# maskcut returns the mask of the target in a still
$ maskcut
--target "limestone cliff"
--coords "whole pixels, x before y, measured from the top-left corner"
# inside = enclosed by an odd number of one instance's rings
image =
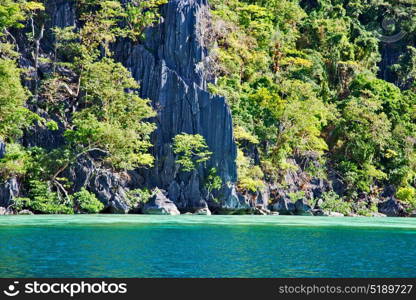
[[[128,67],[141,86],[141,97],[151,99],[158,114],[156,120],[157,130],[153,137],[155,164],[153,169],[141,173],[146,186],[162,188],[167,191],[170,199],[176,203],[181,210],[189,210],[206,207],[207,194],[200,188],[203,186],[207,170],[215,167],[225,184],[223,190],[214,197],[229,205],[234,206],[232,198],[233,184],[236,180],[236,148],[233,137],[231,112],[224,98],[211,95],[207,91],[207,73],[205,69],[208,53],[203,41],[203,27],[209,17],[209,8],[206,0],[172,0],[162,10],[163,20],[158,26],[147,31],[144,44],[135,45],[121,40],[116,46],[115,51],[118,60]],[[204,136],[210,149],[213,153],[211,160],[192,174],[179,172],[171,146],[174,136],[181,133],[200,134]],[[216,205],[213,201],[210,205]]]
[[[143,188],[158,188],[164,191],[169,200],[173,201],[182,212],[192,212],[209,207],[213,209],[228,208],[246,208],[245,199],[239,199],[235,191],[236,173],[236,146],[234,141],[231,112],[224,98],[212,95],[207,90],[208,78],[206,69],[209,64],[209,53],[204,41],[205,24],[209,24],[210,12],[208,0],[172,0],[161,8],[162,20],[158,25],[147,30],[145,40],[140,43],[134,43],[129,40],[120,40],[113,46],[116,59],[127,67],[140,85],[140,97],[150,99],[157,114],[153,121],[158,125],[152,137],[153,146],[152,153],[155,158],[154,168],[146,170],[138,170],[125,174],[115,174],[95,166],[93,162],[87,158],[80,158],[77,163],[64,174],[73,184],[72,193],[84,187],[95,193],[111,212],[127,212],[131,209],[126,200],[126,191],[130,189]],[[212,154],[211,159],[192,173],[182,173],[175,161],[175,155],[172,149],[172,139],[179,133],[198,134],[204,136]],[[55,27],[78,26],[77,14],[75,2],[71,0],[50,0],[45,6],[49,17],[46,22],[45,37],[41,42],[41,52],[43,57],[51,56],[53,41],[51,29]],[[61,146],[65,141],[62,135],[63,130],[52,132],[36,126],[27,131],[22,142],[26,146],[40,146],[47,149],[51,149]],[[223,189],[212,194],[208,194],[204,187],[207,174],[211,168],[216,168],[223,182]],[[10,193],[18,194],[16,182],[1,186],[2,201],[9,203],[14,196]],[[31,62],[24,50],[25,41],[23,37],[19,43],[22,56],[20,62],[23,67],[31,67]],[[30,108],[47,119],[57,119],[52,115],[47,115],[35,105]],[[47,65],[39,67],[40,78],[45,77],[50,70]],[[68,100],[68,111],[73,110]]]

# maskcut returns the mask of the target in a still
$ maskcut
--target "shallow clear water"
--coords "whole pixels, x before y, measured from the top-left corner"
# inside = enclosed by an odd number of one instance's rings
[[[372,218],[346,218],[263,216],[181,216],[177,217],[136,215],[122,216],[101,215],[94,216],[0,216],[0,277],[244,277],[416,277],[416,219]]]

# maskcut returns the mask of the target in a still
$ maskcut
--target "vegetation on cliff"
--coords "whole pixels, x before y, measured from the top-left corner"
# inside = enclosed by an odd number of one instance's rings
[[[377,210],[373,201],[363,206],[354,202],[364,194],[371,198],[378,198],[385,187],[392,186],[396,197],[402,201],[409,212],[416,210],[416,114],[416,50],[415,46],[416,7],[414,1],[372,0],[211,0],[212,19],[205,37],[208,41],[210,53],[211,92],[226,97],[233,113],[235,138],[239,148],[237,160],[239,193],[259,194],[269,186],[285,188],[287,173],[300,168],[296,161],[306,161],[301,170],[311,178],[327,179],[331,176],[342,182],[344,190],[339,196],[331,191],[321,196],[330,211],[354,212],[366,215]],[[152,146],[150,137],[156,126],[148,120],[157,114],[149,101],[138,96],[139,86],[128,70],[114,58],[112,45],[119,39],[139,44],[145,38],[144,29],[160,21],[160,8],[167,0],[121,1],[75,0],[78,23],[76,27],[45,29],[49,17],[45,12],[45,1],[3,0],[0,6],[0,140],[6,143],[7,152],[0,160],[0,175],[3,181],[18,177],[25,198],[15,199],[15,209],[29,209],[41,213],[95,213],[103,209],[95,195],[86,190],[74,191],[67,175],[71,166],[84,156],[102,168],[115,172],[153,166],[154,158],[148,151]],[[179,134],[171,141],[177,165],[184,172],[192,172],[209,160],[212,155],[202,135]],[[52,149],[23,144],[21,137],[31,128],[62,132],[63,142]],[[225,184],[214,169],[208,170],[204,188],[210,193]],[[384,63],[382,51],[392,43],[400,53],[391,65]],[[379,28],[387,16],[396,17],[396,27]],[[40,43],[47,39],[49,55],[41,55]],[[299,183],[299,194],[304,191]],[[18,49],[23,43],[27,49]],[[148,192],[136,191],[138,195]]]
[[[334,171],[346,187],[345,197],[349,200],[355,199],[363,193],[377,197],[384,186],[393,185],[399,189],[398,197],[414,209],[414,184],[416,177],[415,135],[416,121],[414,112],[416,103],[414,30],[416,5],[411,1],[363,1],[321,0],[306,1],[288,0],[263,1],[259,0],[212,0],[214,23],[211,29],[214,37],[210,45],[214,63],[213,72],[218,78],[210,90],[227,98],[233,112],[237,139],[240,147],[248,157],[253,157],[253,145],[261,159],[251,160],[252,168],[259,167],[264,174],[261,180],[273,184],[284,184],[286,171],[299,166],[291,164],[289,158],[315,157],[311,165],[306,167],[306,172],[312,177],[328,178],[329,171]],[[394,42],[402,53],[397,64],[387,67],[394,76],[391,83],[380,78],[381,50]],[[252,190],[253,184],[247,187],[247,182],[259,179],[260,172],[240,172],[240,188]],[[382,21],[386,16],[397,22],[390,32],[380,33]],[[392,39],[400,32],[405,32],[398,41]]]
[[[129,38],[136,41],[142,38],[144,29],[159,20],[158,7],[167,2],[162,0],[133,2],[124,6],[118,1],[79,0],[77,4],[82,24],[79,28],[70,27],[53,29],[54,49],[53,60],[43,62],[51,64],[52,72],[45,78],[39,78],[37,69],[42,59],[47,59],[39,55],[39,44],[45,34],[45,26],[48,16],[42,13],[45,8],[42,1],[8,1],[0,3],[0,78],[1,83],[0,104],[0,138],[7,143],[6,155],[0,161],[2,179],[6,180],[11,176],[19,176],[27,189],[29,198],[18,198],[15,203],[20,209],[28,208],[36,212],[43,213],[96,212],[104,209],[98,200],[86,190],[70,195],[69,188],[71,184],[62,174],[79,158],[86,155],[102,166],[116,170],[130,170],[137,167],[152,166],[153,158],[148,152],[150,145],[150,135],[156,126],[146,121],[155,114],[148,101],[139,97],[136,91],[139,87],[127,69],[113,59],[110,45],[118,38]],[[14,143],[22,136],[22,129],[33,125],[46,127],[50,131],[63,129],[66,141],[64,145],[51,151],[36,147],[24,148]],[[30,51],[34,64],[34,71],[17,67],[16,40],[9,28],[31,28],[24,37],[32,47]],[[30,111],[27,106],[40,108],[47,120]],[[23,76],[29,76],[29,88],[22,87]],[[74,113],[68,114],[68,107]]]

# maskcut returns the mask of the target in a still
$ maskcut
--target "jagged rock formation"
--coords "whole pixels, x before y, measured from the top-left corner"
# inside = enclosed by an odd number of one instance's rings
[[[171,0],[161,10],[163,20],[153,28],[147,29],[145,41],[135,43],[126,39],[117,41],[113,47],[115,58],[126,66],[140,85],[140,96],[151,100],[158,117],[153,120],[158,126],[152,137],[155,166],[147,170],[137,170],[124,174],[117,174],[95,165],[93,160],[87,157],[81,157],[76,164],[61,174],[73,184],[71,192],[76,192],[85,187],[96,195],[106,206],[106,211],[114,213],[128,213],[132,208],[127,198],[128,190],[146,187],[159,191],[151,207],[163,210],[164,205],[175,207],[183,213],[210,214],[220,212],[228,213],[237,210],[252,212],[271,209],[282,214],[310,214],[315,210],[308,205],[308,200],[321,198],[324,193],[333,191],[342,196],[346,186],[329,165],[327,179],[315,177],[307,173],[307,165],[320,163],[312,153],[299,157],[293,157],[287,161],[295,167],[282,174],[284,185],[269,183],[265,189],[256,193],[236,191],[235,184],[237,180],[236,161],[236,146],[234,141],[231,112],[224,98],[209,93],[207,84],[211,81],[210,58],[208,48],[210,32],[210,8],[207,0]],[[172,149],[172,139],[179,133],[201,134],[206,140],[213,155],[207,163],[190,173],[181,172]],[[41,43],[42,56],[47,59],[52,57],[54,43],[51,29],[57,27],[78,26],[75,0],[49,0],[46,5],[47,13],[45,36]],[[26,147],[38,146],[50,151],[65,144],[64,127],[57,116],[49,115],[33,102],[30,108],[46,119],[53,119],[61,125],[58,131],[49,130],[43,126],[34,126],[26,131],[21,143]],[[380,64],[380,77],[393,82],[394,76],[389,67],[397,61],[403,45],[384,44],[382,48],[382,60]],[[19,182],[15,177],[0,185],[0,207],[9,207],[19,195]],[[390,200],[379,205],[380,211],[389,215],[405,215],[403,208],[394,198],[395,190],[387,186],[380,198]],[[27,40],[24,36],[24,30],[16,30],[15,34],[19,45],[21,66],[32,70],[30,75],[34,76],[31,54],[26,52]],[[207,172],[214,167],[224,183],[221,190],[210,193],[204,188]],[[40,62],[38,76],[45,79],[51,72],[51,64]],[[259,165],[259,155],[253,145],[245,154]],[[305,199],[293,203],[289,195],[303,190]],[[68,115],[77,109],[73,102],[66,101]],[[0,141],[0,159],[6,153],[5,144]],[[29,88],[33,88],[31,81],[24,79]],[[66,69],[69,78],[77,76]]]
[[[386,215],[390,217],[397,217],[406,216],[406,213],[404,208],[396,199],[392,198],[391,199],[385,202],[379,204],[379,212]]]
[[[164,195],[161,190],[157,189],[155,195],[151,198],[149,202],[144,205],[143,212],[144,214],[163,215],[179,215],[180,213],[175,204]]]
[[[167,191],[169,199],[175,202],[181,211],[192,211],[208,206],[217,206],[216,202],[208,200],[216,198],[225,206],[235,209],[247,207],[238,199],[232,185],[236,180],[236,148],[233,136],[231,112],[224,98],[211,95],[207,90],[207,71],[204,66],[209,56],[203,38],[204,25],[209,17],[209,8],[207,0],[172,0],[162,8],[163,21],[157,26],[148,30],[144,44],[134,44],[124,41],[119,42],[115,48],[116,57],[130,70],[141,86],[140,97],[151,99],[158,114],[155,120],[158,126],[153,138],[154,148],[153,153],[156,159],[154,168],[141,174],[147,187],[158,187]],[[192,173],[181,173],[175,163],[175,157],[171,146],[173,138],[179,133],[199,134],[203,135],[213,155],[208,163]],[[213,195],[207,195],[203,188],[206,171],[212,168],[216,168],[224,183],[223,190]]]
[[[140,84],[140,96],[151,100],[158,116],[153,120],[158,126],[152,137],[153,147],[152,151],[155,158],[154,168],[147,170],[139,170],[125,174],[114,174],[107,170],[99,169],[89,158],[80,158],[76,165],[72,167],[63,174],[74,184],[72,192],[76,192],[85,187],[96,195],[105,204],[108,211],[116,213],[126,213],[131,209],[126,198],[126,190],[146,187],[151,189],[158,188],[165,191],[166,196],[183,212],[191,212],[222,208],[233,209],[245,209],[249,206],[244,198],[238,197],[234,186],[237,179],[236,164],[236,146],[234,141],[231,112],[224,98],[212,95],[207,91],[209,54],[204,41],[205,32],[211,14],[207,0],[172,0],[161,9],[163,18],[158,25],[147,30],[145,42],[135,43],[128,40],[120,40],[114,46],[115,58],[126,66]],[[212,154],[211,160],[191,173],[180,172],[172,148],[172,139],[179,133],[201,134],[205,139]],[[75,2],[70,0],[51,0],[45,6],[49,17],[46,24],[45,37],[41,42],[41,47],[44,57],[52,52],[53,39],[50,29],[56,27],[78,26]],[[28,147],[39,146],[49,150],[62,146],[65,142],[62,128],[54,133],[37,125],[25,133],[23,144]],[[204,187],[207,174],[211,168],[216,168],[224,184],[221,190],[208,194]],[[0,186],[1,200],[9,203],[18,184],[14,181]],[[30,67],[29,54],[24,51],[25,38],[20,39],[22,57],[20,61],[22,66]],[[40,77],[46,76],[51,71],[49,65],[40,65]],[[54,116],[49,116],[37,107],[31,107],[45,119],[55,119]]]

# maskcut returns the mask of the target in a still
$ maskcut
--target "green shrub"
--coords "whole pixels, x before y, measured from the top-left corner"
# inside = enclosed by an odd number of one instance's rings
[[[136,189],[127,192],[127,199],[129,206],[133,208],[138,206],[141,203],[145,204],[145,203],[149,202],[150,198],[152,197],[154,193],[148,189]]]
[[[72,207],[72,203],[63,203],[59,198],[58,194],[52,191],[48,183],[35,180],[30,182],[30,192],[29,190],[30,201],[26,202],[25,207],[37,213],[46,214],[73,214],[74,212]]]
[[[13,200],[12,208],[17,212],[21,211],[26,208],[29,207],[30,199],[28,198],[23,198],[19,197],[14,199]]]
[[[10,138],[14,139],[20,137],[22,134],[22,128],[30,125],[33,115],[25,106],[26,101],[28,98],[29,94],[26,89],[22,85],[20,80],[21,72],[15,61],[7,59],[2,59],[0,55],[0,134],[0,138],[7,141]]]
[[[334,212],[344,214],[344,215],[348,215],[352,213],[352,207],[351,203],[345,201],[341,198],[334,192],[328,192],[323,194],[323,203],[321,206],[322,209],[327,212]]]
[[[218,176],[216,168],[212,168],[209,172],[208,176],[207,176],[205,184],[205,188],[207,189],[208,193],[210,193],[215,190],[220,190],[223,184],[223,182],[220,176]]]
[[[408,205],[409,212],[410,211],[412,211],[416,209],[416,189],[412,187],[402,187],[397,191],[396,196],[397,198]]]
[[[303,191],[299,191],[297,192],[289,193],[288,195],[291,200],[291,201],[295,202],[301,199],[305,198],[305,192]]]
[[[80,213],[96,214],[103,210],[105,206],[97,199],[95,195],[91,193],[84,188],[79,192],[74,194],[73,197],[75,206]]]
[[[356,214],[362,216],[366,216],[368,217],[373,215],[373,214],[378,212],[378,208],[376,204],[375,203],[371,203],[370,207],[366,202],[358,202],[353,204],[353,208]]]
[[[264,184],[263,179],[264,175],[260,167],[253,165],[248,157],[244,156],[244,152],[239,149],[237,155],[237,162],[236,160],[238,171],[238,187],[243,190],[254,192],[258,191],[264,188]]]
[[[4,157],[0,161],[0,176],[3,180],[7,180],[9,178],[13,176],[18,176],[26,174],[29,160],[29,155],[21,145],[13,143],[7,144],[6,153]]]

